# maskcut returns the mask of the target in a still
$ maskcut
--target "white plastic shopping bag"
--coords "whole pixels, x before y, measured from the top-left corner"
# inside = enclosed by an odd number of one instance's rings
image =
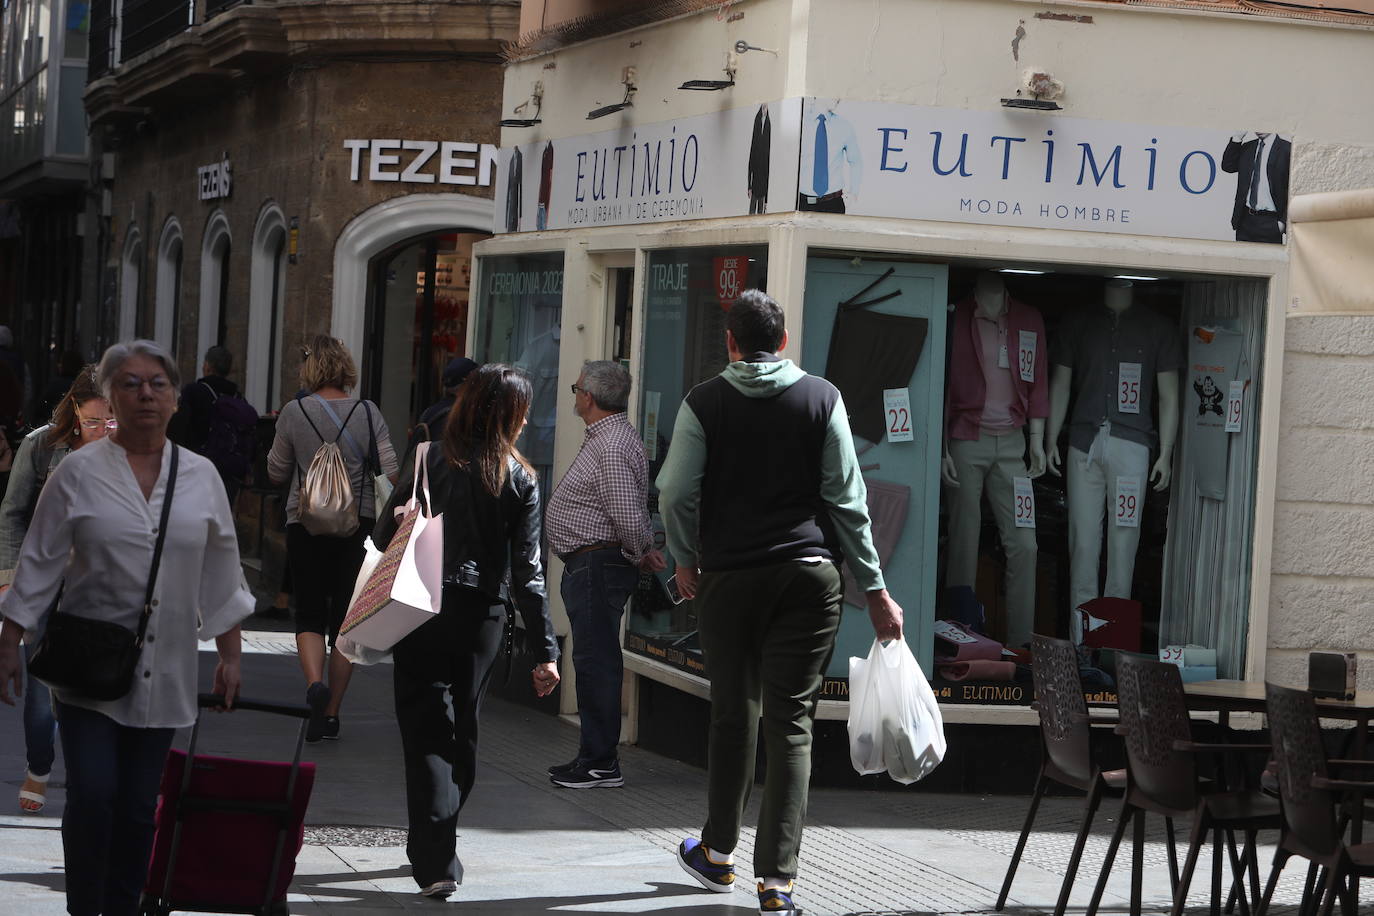
[[[414,484],[401,521],[389,544],[350,606],[340,629],[340,636],[347,636],[353,643],[378,650],[390,650],[395,643],[439,613],[442,595],[443,533],[442,513],[427,515],[431,508],[426,457],[429,443],[421,443],[416,451]],[[423,508],[418,497],[421,492],[425,498]]]
[[[850,657],[848,726],[852,764],[859,774],[887,773],[896,781],[907,785],[926,776],[941,762],[946,750],[942,718],[932,690],[924,673],[904,640],[891,640],[886,645],[875,639],[867,658]]]
[[[354,664],[369,665],[377,664],[388,660],[391,654],[389,650],[377,650],[354,642],[350,636],[340,635],[335,640],[335,648]],[[367,582],[384,554],[379,551],[369,536],[364,539],[364,557],[349,603],[350,608],[356,603]]]

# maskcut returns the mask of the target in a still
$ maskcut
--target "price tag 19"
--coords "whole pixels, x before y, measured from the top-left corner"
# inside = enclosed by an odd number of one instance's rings
[[[1020,330],[1019,334],[1018,349],[1018,367],[1020,379],[1025,382],[1035,382],[1035,366],[1038,341],[1037,331]]]
[[[1230,381],[1226,409],[1224,430],[1228,433],[1241,431],[1243,419],[1245,381]]]
[[[1015,511],[1014,518],[1015,528],[1036,528],[1035,517],[1035,502],[1031,479],[1027,477],[1013,477],[1013,483],[1014,507]]]
[[[1140,527],[1141,496],[1141,483],[1140,478],[1132,477],[1116,477],[1116,484],[1115,524],[1119,527],[1129,527],[1136,528]]]
[[[1118,376],[1118,412],[1125,414],[1137,414],[1141,412],[1140,406],[1142,375],[1142,367],[1140,363],[1120,362]]]
[[[883,391],[886,433],[887,442],[903,442],[914,441],[909,389],[903,388],[899,389],[887,389]]]

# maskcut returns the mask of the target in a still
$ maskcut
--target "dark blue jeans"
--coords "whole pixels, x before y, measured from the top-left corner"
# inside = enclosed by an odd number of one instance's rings
[[[51,708],[51,693],[46,685],[27,676],[27,661],[37,644],[26,640],[21,664],[25,668],[23,681],[25,693],[23,717],[26,745],[28,771],[35,776],[41,777],[50,773],[55,759],[56,721]]]
[[[616,760],[621,724],[621,692],[623,676],[623,661],[620,638],[620,622],[626,604],[638,581],[639,571],[614,547],[579,554],[568,558],[559,589],[571,624],[577,700],[581,725],[579,760],[591,766],[607,765]]]
[[[58,702],[57,713],[67,775],[67,798],[62,823],[68,913],[74,916],[135,916],[147,873],[154,834],[154,817],[161,773],[175,731],[169,728],[147,729],[122,726],[104,714]]]

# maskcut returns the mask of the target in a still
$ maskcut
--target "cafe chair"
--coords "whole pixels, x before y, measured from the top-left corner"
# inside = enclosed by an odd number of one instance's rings
[[[1345,819],[1338,814],[1345,794],[1374,793],[1374,782],[1330,778],[1329,767],[1370,769],[1371,761],[1327,761],[1314,697],[1309,692],[1265,683],[1266,700],[1283,814],[1283,822],[1276,855],[1256,916],[1265,916],[1282,870],[1291,857],[1298,856],[1325,870],[1326,878],[1321,893],[1321,916],[1331,915],[1336,895],[1341,895],[1343,913],[1355,914],[1358,910],[1356,883],[1346,880],[1351,876],[1374,877],[1374,843],[1348,844],[1345,839]],[[1309,871],[1305,902],[1315,895],[1313,872]]]
[[[1003,909],[1041,801],[1051,782],[1085,792],[1086,800],[1083,818],[1064,877],[1054,916],[1063,916],[1096,810],[1105,794],[1119,796],[1125,785],[1125,770],[1104,770],[1092,751],[1090,719],[1079,674],[1078,658],[1074,645],[1066,640],[1034,635],[1031,642],[1032,673],[1039,717],[1042,753],[1040,768],[1030,806],[995,907],[999,911]],[[1099,723],[1111,726],[1113,719]]]
[[[1194,740],[1179,668],[1169,663],[1123,655],[1117,663],[1119,732],[1126,738],[1127,780],[1121,812],[1086,916],[1097,913],[1118,847],[1129,823],[1135,822],[1130,913],[1140,914],[1144,835],[1142,815],[1147,811],[1171,818],[1192,817],[1189,849],[1182,874],[1173,889],[1172,916],[1182,916],[1194,870],[1209,833],[1213,843],[1211,914],[1218,916],[1222,903],[1222,853],[1224,844],[1229,854],[1237,900],[1242,916],[1250,916],[1250,902],[1259,898],[1256,835],[1259,830],[1280,828],[1279,804],[1250,789],[1229,791],[1202,778],[1198,769],[1198,755],[1216,755],[1269,750],[1266,745],[1201,743]],[[1244,855],[1238,859],[1233,838],[1237,830],[1246,836]],[[1244,885],[1248,865],[1252,888],[1248,900]]]

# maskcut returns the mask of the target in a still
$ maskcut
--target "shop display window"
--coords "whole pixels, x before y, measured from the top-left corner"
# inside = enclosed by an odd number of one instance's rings
[[[742,290],[766,286],[767,254],[766,246],[733,246],[726,248],[671,249],[648,252],[644,294],[644,340],[637,427],[645,443],[649,467],[649,509],[658,547],[664,547],[663,524],[657,505],[657,489],[653,485],[668,451],[679,407],[690,388],[718,374],[729,363],[724,342],[726,309]],[[675,562],[670,555],[664,573],[644,575],[629,606],[626,648],[698,675],[704,673],[692,601],[680,601],[670,581]]]
[[[547,506],[548,488],[552,473],[555,430],[559,403],[558,380],[563,294],[563,256],[561,252],[482,257],[480,268],[482,304],[472,358],[480,363],[497,362],[511,363],[529,373],[535,394],[528,424],[517,445],[538,473],[543,504]]]
[[[950,271],[950,315],[936,612],[942,634],[959,639],[952,622],[990,638],[994,646],[978,646],[972,665],[948,659],[957,642],[937,637],[932,658],[936,691],[946,702],[1027,702],[1031,699],[1027,644],[1032,632],[1071,638],[1079,645],[1080,673],[1087,691],[1114,695],[1116,662],[1124,652],[1166,658],[1182,666],[1185,680],[1244,676],[1266,291],[1263,282],[1246,279],[1008,273],[955,266]],[[1035,453],[1038,419],[1043,425],[1044,461]]]

